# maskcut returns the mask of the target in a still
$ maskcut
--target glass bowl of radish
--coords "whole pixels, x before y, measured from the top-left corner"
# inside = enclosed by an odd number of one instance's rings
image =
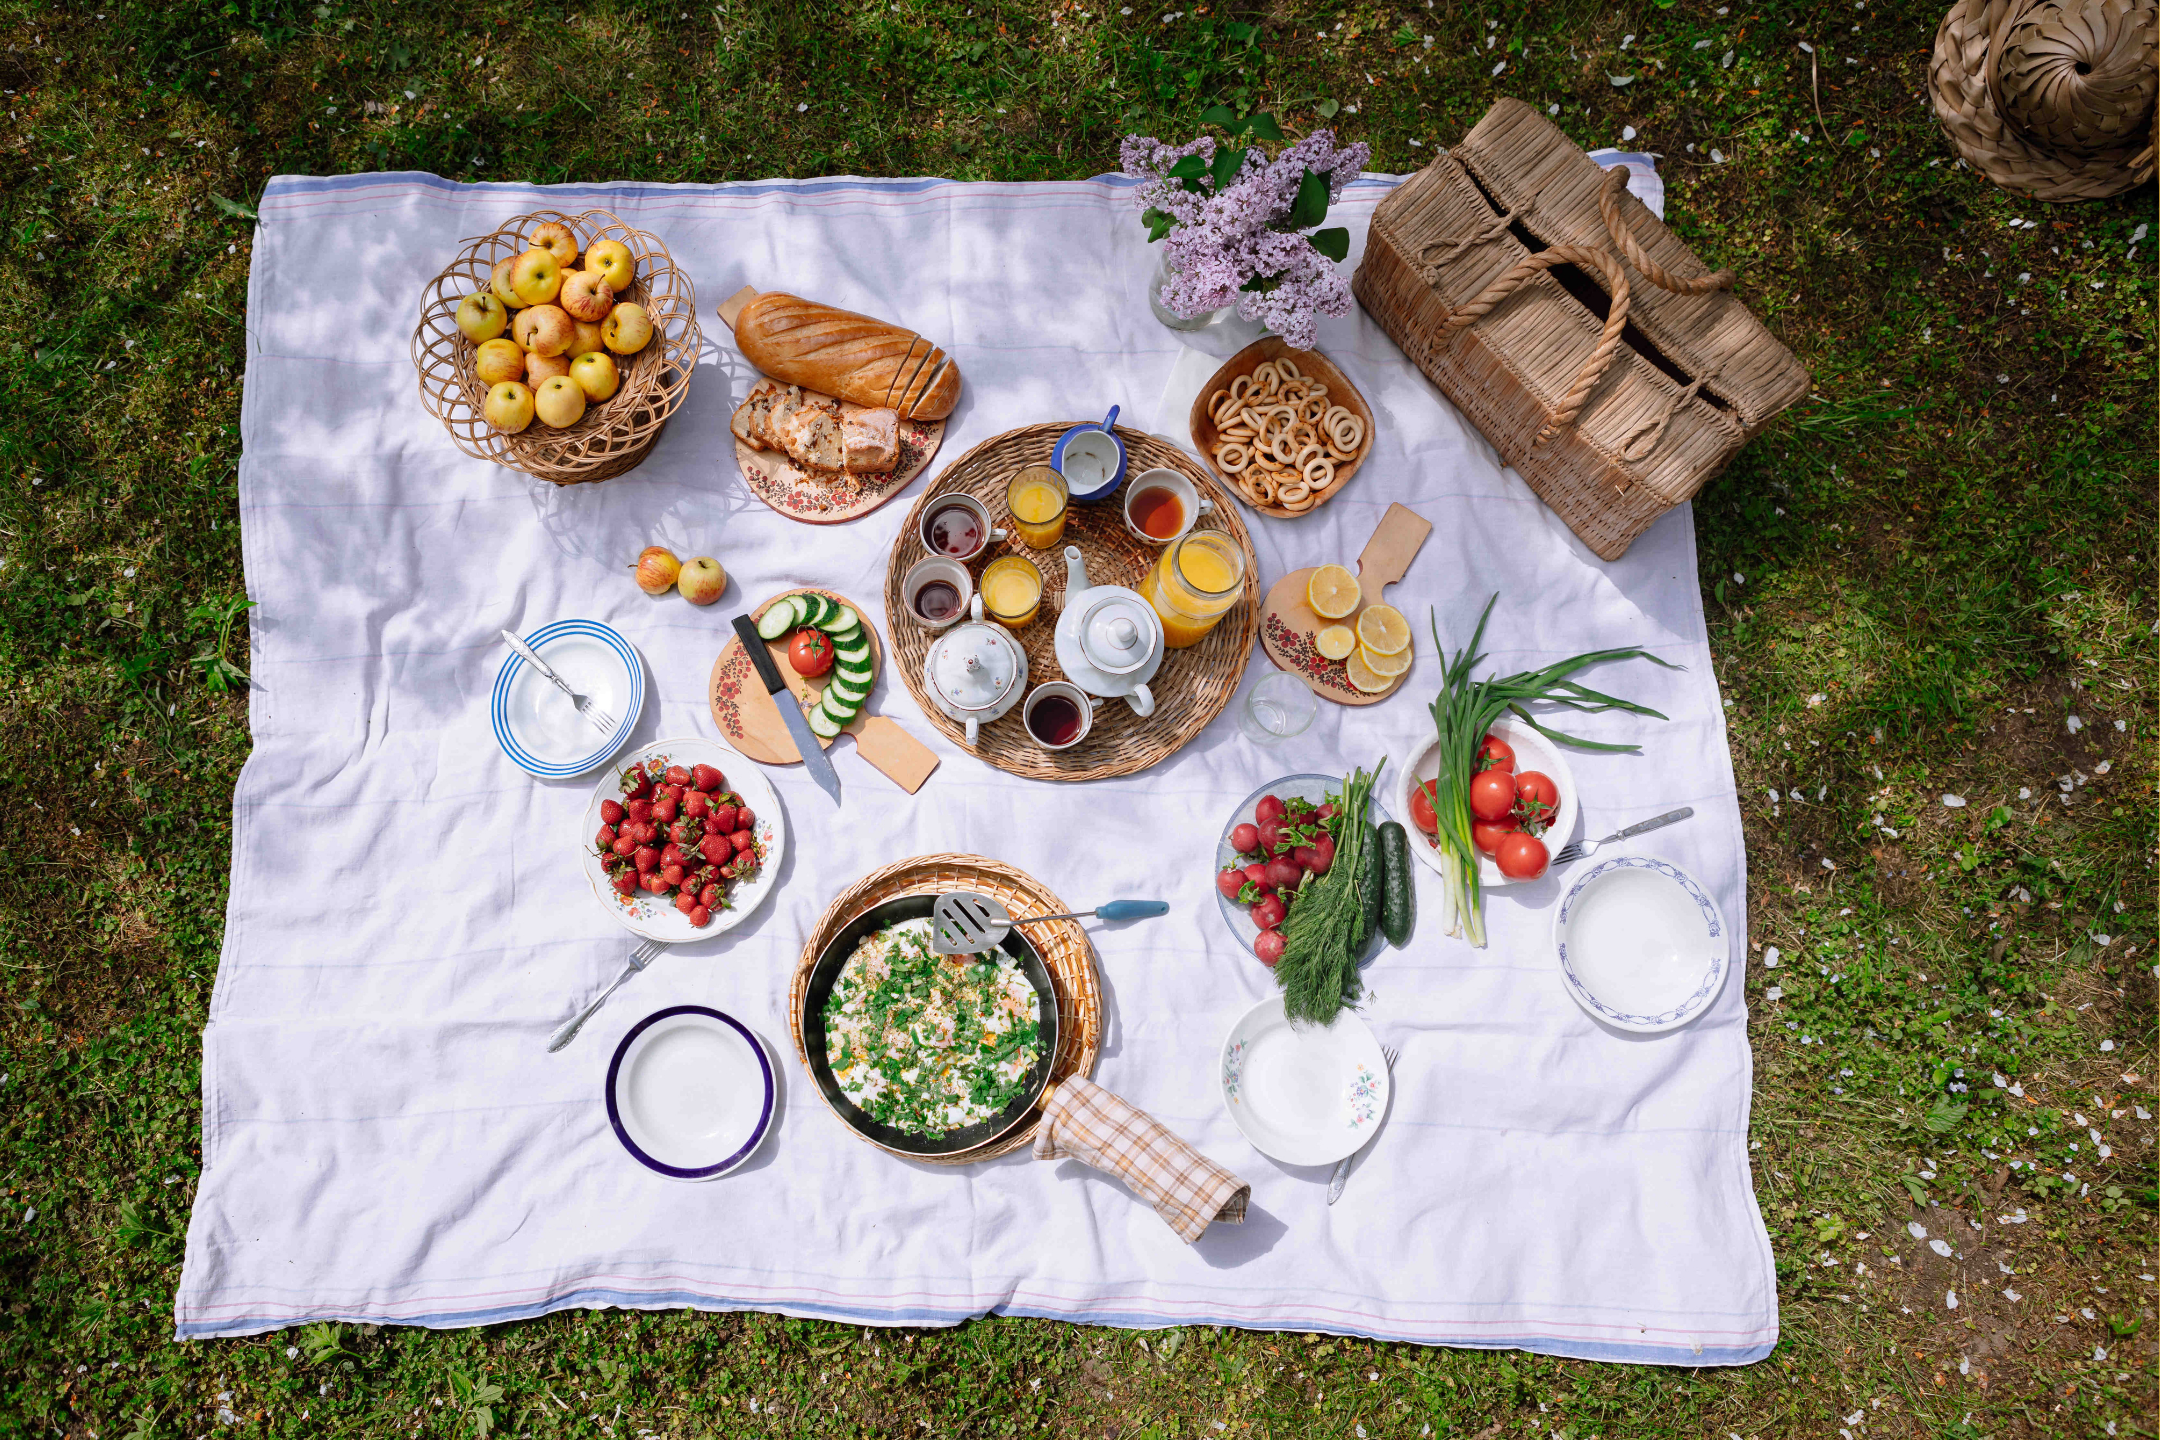
[[[1482,775],[1508,774],[1515,795],[1498,820],[1485,820],[1477,808],[1482,795],[1472,782],[1473,836],[1479,847],[1479,883],[1483,889],[1541,880],[1549,873],[1550,861],[1573,839],[1581,810],[1575,779],[1557,745],[1511,714],[1502,716],[1488,731],[1488,744],[1480,754],[1492,754],[1496,763]],[[1397,777],[1396,803],[1411,834],[1411,853],[1436,872],[1444,873],[1430,827],[1432,813],[1417,794],[1438,775],[1439,749],[1437,742],[1428,744]],[[1498,809],[1500,781],[1484,781],[1491,808]],[[1519,832],[1538,842],[1535,848],[1507,838]]]
[[[1326,832],[1344,785],[1343,777],[1315,774],[1281,776],[1251,793],[1231,814],[1219,838],[1215,861],[1217,902],[1225,922],[1246,952],[1271,968],[1281,953],[1280,927],[1307,876],[1324,875],[1333,863],[1334,842]],[[1388,941],[1377,932],[1359,964],[1369,964]],[[1376,824],[1387,815],[1376,801],[1371,810],[1384,812],[1369,818]]]

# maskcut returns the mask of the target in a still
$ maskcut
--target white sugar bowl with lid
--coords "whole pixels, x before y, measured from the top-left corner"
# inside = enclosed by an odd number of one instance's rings
[[[1123,698],[1137,716],[1151,717],[1156,706],[1148,685],[1163,661],[1165,638],[1160,619],[1150,604],[1135,591],[1118,585],[1090,586],[1080,550],[1070,545],[1063,550],[1067,565],[1067,584],[1054,639],[1057,661],[1067,678],[1089,693],[1106,698]]]
[[[1026,689],[1029,665],[1024,650],[1004,627],[985,622],[982,598],[977,593],[970,602],[970,621],[945,633],[932,644],[925,659],[925,682],[933,700],[946,716],[965,725],[965,744],[976,746],[981,726],[1001,718],[1018,703]]]

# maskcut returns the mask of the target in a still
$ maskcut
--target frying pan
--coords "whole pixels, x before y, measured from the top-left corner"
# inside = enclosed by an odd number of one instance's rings
[[[1038,998],[1039,1057],[1015,1099],[995,1116],[931,1139],[880,1123],[848,1098],[834,1074],[828,1052],[823,1014],[835,982],[860,943],[870,935],[900,921],[930,918],[936,895],[920,894],[898,897],[872,906],[843,925],[819,954],[804,990],[804,1013],[799,1019],[810,1073],[829,1107],[856,1131],[881,1148],[903,1155],[948,1156],[989,1144],[1020,1124],[1041,1098],[1049,1082],[1060,1039],[1059,1011],[1050,975],[1037,950],[1016,927],[998,947],[1014,958]]]

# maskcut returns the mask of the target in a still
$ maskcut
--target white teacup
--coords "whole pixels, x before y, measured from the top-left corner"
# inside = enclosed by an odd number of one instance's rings
[[[1062,679],[1041,683],[1027,696],[1022,708],[1023,722],[1031,738],[1045,750],[1058,751],[1077,745],[1091,730],[1094,711],[1102,702],[1071,682]],[[1078,729],[1066,739],[1055,742],[1037,730],[1036,708],[1044,699],[1060,699],[1070,702],[1078,717]]]
[[[1124,523],[1131,534],[1149,544],[1165,546],[1190,531],[1200,516],[1213,511],[1212,501],[1202,497],[1190,478],[1173,469],[1157,468],[1142,472],[1126,485],[1123,503]],[[1178,508],[1181,516],[1176,528],[1166,534],[1154,534],[1144,529],[1134,518],[1136,500],[1145,508],[1150,492],[1165,491]]]

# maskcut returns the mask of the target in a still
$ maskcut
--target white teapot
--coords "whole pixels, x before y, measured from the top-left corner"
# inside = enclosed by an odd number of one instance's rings
[[[976,746],[981,725],[1002,717],[1018,703],[1026,688],[1028,664],[1024,648],[1000,625],[985,623],[982,597],[977,593],[970,602],[970,622],[956,627],[935,640],[925,659],[925,682],[933,700],[946,716],[965,725],[965,744]]]
[[[1147,684],[1158,671],[1165,651],[1162,623],[1150,604],[1136,591],[1117,585],[1091,586],[1078,547],[1064,548],[1068,579],[1054,638],[1056,657],[1067,678],[1089,693],[1106,698],[1123,698],[1136,715],[1145,718],[1154,714],[1155,702]]]

